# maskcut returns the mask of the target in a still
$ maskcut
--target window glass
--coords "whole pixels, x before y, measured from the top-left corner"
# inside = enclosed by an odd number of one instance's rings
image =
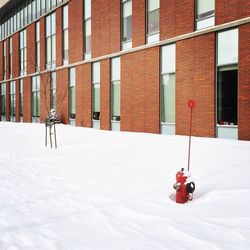
[[[149,34],[153,34],[159,32],[159,10],[160,4],[159,0],[148,0],[148,4],[147,6],[148,10],[147,25],[147,33]]]
[[[217,92],[217,123],[220,125],[237,125],[238,123],[238,118],[237,120],[238,112],[238,106],[237,102],[238,96],[238,67],[236,66],[225,66],[227,67],[222,67],[218,68]]]
[[[68,5],[66,5],[65,7],[64,5],[63,12],[63,29],[69,28],[68,27]]]
[[[197,17],[200,18],[204,17],[205,16],[210,15],[214,13],[215,5],[215,1],[213,0],[197,0]]]
[[[69,95],[70,93],[69,109],[70,117],[71,119],[75,119],[75,115],[76,111],[75,112],[76,100],[75,88],[76,80],[76,72],[75,68],[70,68],[70,72],[69,72],[70,77],[69,81],[70,79],[70,91]]]
[[[99,84],[100,80],[100,62],[96,62],[92,64],[93,66],[93,70],[92,72],[93,76],[92,74],[93,83],[98,82]]]
[[[120,81],[114,81],[112,84],[112,97],[111,95],[112,101],[111,105],[112,107],[112,120],[115,121],[120,121]]]
[[[175,73],[170,73],[172,74],[163,74],[162,77],[161,96],[161,105],[162,103],[161,112],[161,120],[162,122],[171,123],[175,123]]]
[[[230,30],[218,33],[218,65],[222,65],[238,63],[238,29],[232,29],[234,30]]]
[[[115,57],[117,58],[113,58],[112,61],[111,75],[111,79],[112,81],[119,80],[120,80],[120,57]]]
[[[38,76],[34,76],[36,77],[32,77],[32,116],[35,117],[39,117],[40,115],[40,77]]]
[[[11,116],[15,116],[16,103],[15,92],[15,81],[11,81],[10,84],[10,114]]]
[[[176,51],[176,45],[174,44],[170,45],[164,46],[162,48],[162,54],[161,58],[162,62],[162,66],[161,69],[162,73],[170,73],[175,72],[176,62],[176,58],[175,53],[176,55],[175,49]]]
[[[122,39],[123,42],[128,41],[132,39],[132,0],[129,0],[123,3],[123,22]]]
[[[1,115],[3,115],[4,117],[6,110],[6,85],[7,84],[3,83],[1,85]]]
[[[85,0],[84,3],[84,15],[85,19],[87,19],[91,17],[91,0]]]
[[[23,81],[21,78],[20,83],[20,94],[19,92],[20,96],[20,116],[24,115],[23,114]]]
[[[52,109],[56,109],[56,72],[53,72],[51,75],[51,91],[50,96],[51,94],[50,99],[50,108]]]

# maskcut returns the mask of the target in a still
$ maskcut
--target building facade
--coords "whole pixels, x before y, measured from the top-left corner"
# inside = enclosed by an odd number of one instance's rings
[[[99,129],[183,135],[189,134],[189,110],[186,104],[190,98],[197,102],[193,114],[193,135],[200,136],[250,140],[250,72],[248,68],[250,63],[250,0],[244,0],[130,0],[34,0],[16,1],[10,0],[0,7],[0,79],[1,93],[0,98],[1,120],[16,122],[43,122],[51,108],[55,108],[62,123]]]

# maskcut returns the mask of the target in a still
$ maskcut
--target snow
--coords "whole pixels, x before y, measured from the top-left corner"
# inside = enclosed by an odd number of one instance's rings
[[[41,124],[28,124],[0,122],[0,249],[7,250],[26,249],[60,249],[66,250],[87,249],[134,250],[149,249],[155,250],[162,249],[179,250],[184,249],[201,250],[234,250],[249,249],[250,243],[250,142],[209,138],[192,137],[190,170],[196,185],[193,201],[185,204],[177,204],[173,201],[175,177],[176,172],[187,165],[188,138],[184,136],[168,136],[149,134],[105,131],[62,125],[57,125],[58,149],[52,149],[44,147],[44,137],[45,127]]]

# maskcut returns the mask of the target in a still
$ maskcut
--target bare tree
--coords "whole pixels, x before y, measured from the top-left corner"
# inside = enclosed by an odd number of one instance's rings
[[[55,148],[57,148],[56,129],[56,124],[60,123],[60,122],[55,112],[61,109],[61,107],[65,98],[67,94],[67,88],[63,87],[63,85],[57,83],[61,81],[57,74],[56,75],[56,79],[52,79],[55,81],[55,87],[54,91],[51,92],[51,87],[52,73],[57,71],[49,70],[41,71],[39,67],[37,67],[35,61],[31,58],[30,57],[30,61],[36,70],[36,71],[40,78],[40,90],[42,90],[42,96],[40,93],[40,99],[42,103],[43,107],[45,107],[46,112],[45,125],[45,146],[47,146],[47,138],[49,134],[50,144],[51,149],[52,147],[52,136],[54,133],[54,140]],[[52,102],[54,105],[54,107],[51,106]],[[53,131],[52,133],[52,129],[53,127]]]

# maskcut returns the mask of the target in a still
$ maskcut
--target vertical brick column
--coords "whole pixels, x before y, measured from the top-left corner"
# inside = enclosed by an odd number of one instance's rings
[[[10,38],[6,39],[6,79],[9,79],[10,77],[10,69],[9,64],[10,66],[9,61],[10,61],[9,52],[9,39]]]
[[[3,80],[3,41],[0,41],[0,81]]]
[[[91,19],[92,37],[92,58],[97,57],[115,52],[120,51],[120,43],[121,45],[120,36],[120,1],[115,1],[97,0],[92,2],[92,15]]]
[[[250,73],[249,69],[250,61],[250,45],[249,47],[250,41],[250,24],[240,26],[239,31],[239,69],[238,92],[239,90],[238,97],[238,118],[238,122],[239,140],[250,140],[250,84]]]
[[[91,85],[91,63],[87,64],[81,65],[77,67],[76,68],[76,125],[78,126],[82,126],[91,128],[92,126],[92,121],[91,102],[92,98]]]
[[[72,63],[83,60],[83,1],[81,0],[73,0],[71,1],[70,1],[68,5],[69,5],[69,63]],[[100,5],[99,8],[101,8]]]
[[[46,39],[46,26],[45,17],[44,17],[40,19],[40,71],[45,70],[46,66],[46,45],[45,47]]]
[[[23,121],[26,122],[32,122],[31,111],[32,111],[31,108],[32,107],[31,104],[31,77],[28,77],[23,79]]]
[[[31,74],[35,72],[36,64],[36,56],[35,39],[36,29],[36,25],[34,22],[27,27],[27,74]]]
[[[7,82],[6,85],[6,121],[10,121],[10,82]]]
[[[215,135],[215,33],[211,33],[206,35],[184,40],[177,42],[176,51],[176,63],[177,61],[176,70],[176,134],[187,135],[189,134],[189,128],[190,110],[187,106],[188,99],[194,99],[196,102],[196,106],[193,112],[193,135],[199,136],[214,137]]]
[[[132,3],[132,43],[133,47],[138,47],[136,46],[144,45],[146,41],[146,0],[133,0]]]
[[[129,54],[126,54],[121,57],[121,130],[125,131],[160,133],[160,65],[159,67],[160,60],[159,47],[153,48]]]
[[[176,19],[176,36],[187,33],[193,32],[195,29],[195,12],[194,14],[195,8],[195,1],[185,0],[181,0],[183,1],[176,1],[176,13],[175,11]]]
[[[110,116],[111,110],[110,112],[111,107],[110,102],[111,102],[110,93],[111,95],[110,82],[110,60],[108,59],[104,60],[102,60],[100,64],[101,70],[100,70],[101,75],[100,92],[100,115],[100,128],[104,130],[110,130],[111,119]]]
[[[19,34],[18,32],[16,33],[12,36],[12,64],[13,62],[12,73],[13,71],[12,77],[14,78],[19,76],[20,67],[19,54]]]
[[[83,72],[84,68],[85,65],[80,65],[76,67],[76,126],[83,126],[84,115],[83,111],[85,107],[84,106],[84,76]]]
[[[15,89],[16,93],[15,91],[16,105],[16,109],[15,114],[16,122],[20,122],[20,80],[16,80],[15,83]]]
[[[56,65],[57,67],[62,66],[63,62],[62,46],[63,42],[62,37],[62,22],[63,24],[62,15],[62,7],[56,9]]]
[[[239,8],[239,4],[238,0],[229,0],[225,1],[221,0],[216,0],[215,3],[215,19],[216,25],[217,25],[229,22],[237,19],[238,17]]]
[[[50,110],[50,89],[51,77],[50,73],[44,73],[40,75],[40,120],[41,122],[45,121],[46,117],[47,117]]]
[[[64,70],[57,71],[56,88],[56,108],[59,118],[63,123],[68,124],[69,122],[69,88],[68,73],[68,69],[62,69]]]
[[[83,100],[83,126],[91,128],[92,126],[92,78],[91,63],[87,64],[84,64],[83,67],[83,85],[84,83],[83,90],[83,95],[84,93]]]
[[[160,3],[160,39],[162,40],[170,38],[175,36],[176,34],[176,0],[168,0],[170,1],[161,0]]]

